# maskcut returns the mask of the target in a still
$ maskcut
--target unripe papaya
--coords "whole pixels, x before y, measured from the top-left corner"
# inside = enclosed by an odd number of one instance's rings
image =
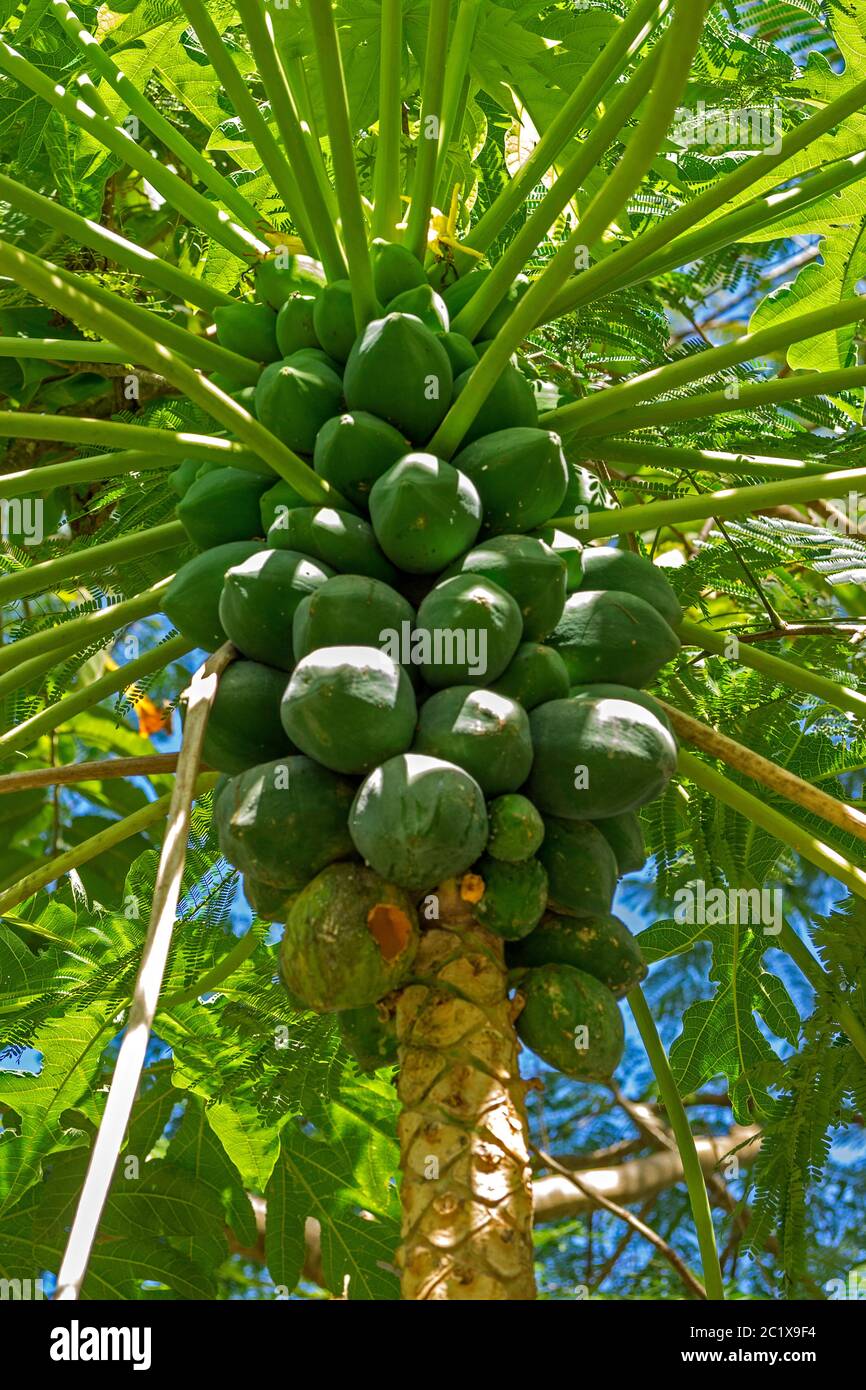
[[[506,695],[517,701],[528,711],[551,700],[565,698],[569,692],[569,682],[567,670],[559,654],[552,648],[542,644],[527,642],[520,645],[505,671],[491,686],[495,692]]]
[[[228,637],[243,655],[255,661],[290,672],[295,662],[292,637],[295,612],[302,599],[327,581],[332,571],[308,557],[292,551],[263,549],[226,572],[219,608],[220,620]]]
[[[545,836],[537,855],[548,873],[550,909],[577,917],[605,914],[610,911],[618,877],[618,865],[610,845],[593,823],[544,816]]]
[[[490,533],[522,533],[541,525],[558,511],[567,486],[567,470],[559,436],[552,432],[528,428],[498,429],[461,449],[453,460],[454,465],[472,479],[479,491],[484,509],[484,530]]]
[[[362,410],[335,416],[323,425],[316,438],[313,465],[316,473],[338,490],[342,496],[360,508],[367,509],[372,486],[382,474],[408,452],[408,442],[392,425]]]
[[[292,294],[281,307],[277,315],[276,330],[277,343],[283,357],[289,357],[296,352],[305,348],[321,348],[320,344],[314,328],[313,311],[316,300],[316,296],[301,294]]]
[[[481,339],[491,340],[495,338],[510,316],[514,308],[530,287],[530,282],[525,275],[519,274],[509,287],[503,298],[484,323],[476,336]]]
[[[491,272],[490,267],[476,267],[452,282],[440,291],[448,309],[451,318],[455,319],[460,312],[489,276]]]
[[[322,1012],[354,1009],[372,1004],[402,984],[410,972],[420,939],[417,915],[410,896],[368,869],[354,864],[335,864],[322,871],[297,897],[289,914],[281,946],[281,975],[291,993],[309,1008]]]
[[[478,362],[478,355],[472,343],[462,335],[448,331],[439,334],[439,339],[449,358],[454,379],[473,367]]]
[[[345,279],[329,282],[317,297],[313,315],[314,329],[319,342],[324,350],[341,363],[346,363],[357,335],[350,281]]]
[[[599,682],[585,685],[574,685],[569,688],[569,697],[576,700],[581,699],[591,700],[608,699],[630,702],[639,705],[655,717],[674,738],[673,727],[667,714],[661,704],[648,693],[630,686]]]
[[[398,295],[419,286],[425,285],[427,281],[421,261],[406,246],[377,237],[372,243],[371,256],[375,294],[381,303],[387,304]]]
[[[488,825],[483,793],[475,780],[460,767],[438,759],[412,753],[392,758],[374,770],[359,788],[350,814],[350,832],[355,846],[367,863],[384,877],[414,892],[427,891],[443,880],[460,875],[481,855],[487,839]]]
[[[566,566],[566,589],[569,594],[579,588],[583,578],[582,561],[583,544],[575,536],[552,525],[547,525],[539,528],[535,534],[561,558]]]
[[[395,1013],[384,1003],[380,1003],[342,1011],[338,1014],[338,1023],[341,1040],[355,1060],[360,1071],[368,1073],[398,1063],[398,1047]]]
[[[543,813],[570,819],[597,820],[637,808],[659,795],[676,769],[677,745],[668,727],[643,706],[635,701],[602,697],[555,700],[536,708],[530,716],[535,758],[526,791]]]
[[[331,863],[354,854],[348,827],[348,815],[354,794],[353,784],[303,756],[289,756],[254,767],[233,778],[214,811],[221,853],[235,867],[258,882],[289,894],[303,888],[315,874]]]
[[[235,775],[256,765],[295,751],[280,722],[280,702],[286,682],[286,672],[248,659],[233,661],[221,677],[208,721],[202,753],[203,761],[219,771]]]
[[[449,318],[448,311],[443,300],[429,284],[425,283],[403,292],[387,303],[387,312],[399,312],[415,315],[429,329],[436,334],[445,333],[449,330]]]
[[[169,474],[169,483],[178,497],[183,497],[195,480],[201,465],[201,460],[195,459],[184,459],[180,465]]]
[[[389,313],[370,323],[354,344],[348,358],[344,379],[345,398],[350,409],[368,411],[390,422],[418,446],[427,443],[449,408],[453,381],[450,361],[438,338],[413,315]]]
[[[295,656],[299,660],[322,647],[345,646],[362,646],[383,648],[390,637],[400,638],[404,630],[411,630],[416,614],[406,598],[388,585],[373,578],[357,575],[336,575],[311,591],[296,607],[293,625],[293,644]]]
[[[397,572],[381,551],[369,524],[349,513],[332,508],[307,506],[293,509],[277,517],[267,534],[268,546],[280,549],[291,549],[318,560],[340,572],[369,576],[393,585],[398,579]]]
[[[536,428],[538,424],[538,413],[535,393],[531,384],[514,363],[508,363],[503,369],[462,438],[461,448],[465,449],[473,441],[497,431],[512,428]],[[453,400],[458,400],[472,376],[474,367],[457,376],[453,388]]]
[[[267,921],[284,923],[298,892],[276,887],[247,874],[243,879],[244,896],[255,915]]]
[[[263,494],[260,500],[260,513],[264,535],[279,520],[284,520],[290,510],[300,507],[306,507],[311,504],[293,486],[284,479],[280,479]]]
[[[483,892],[476,902],[474,892],[470,898],[476,918],[493,933],[508,941],[517,941],[531,933],[543,916],[547,903],[547,875],[541,863],[533,858],[517,863],[506,863],[485,855],[473,868],[472,873],[463,880],[464,885],[477,876],[483,886]]]
[[[268,363],[276,360],[281,356],[276,336],[276,312],[266,304],[240,302],[217,307],[213,315],[216,326],[216,338],[220,346],[256,361]]]
[[[518,987],[523,1006],[517,1020],[518,1034],[527,1047],[549,1065],[570,1077],[584,1081],[608,1081],[621,1061],[624,1048],[624,1029],[620,1011],[611,992],[591,976],[573,967],[554,963],[528,970]]]
[[[372,527],[383,552],[403,571],[414,574],[438,573],[475,541],[481,525],[482,515],[481,500],[475,485],[455,468],[430,453],[408,453],[378,478],[370,491],[369,502]]]
[[[541,816],[531,801],[522,795],[508,794],[494,799],[488,806],[490,831],[486,852],[494,858],[507,863],[518,863],[532,858],[537,852],[544,838],[544,823]]]
[[[195,557],[181,566],[166,589],[163,601],[163,611],[181,635],[196,647],[212,653],[228,639],[219,618],[219,604],[226,570],[259,551],[262,547],[256,542],[241,541],[215,547]]]
[[[508,963],[513,967],[532,967],[553,963],[571,966],[586,973],[607,987],[616,999],[622,998],[647,975],[647,968],[635,937],[618,917],[608,913],[576,919],[547,915],[529,935],[508,950]]]
[[[342,381],[325,365],[295,358],[272,363],[264,369],[256,387],[256,414],[262,424],[292,450],[312,455],[318,431],[325,422],[339,410],[342,398]]]
[[[523,636],[528,641],[539,641],[553,631],[561,617],[566,597],[566,565],[542,540],[524,535],[497,535],[483,541],[465,554],[449,569],[448,573],[472,573],[486,576],[512,595],[520,608],[523,620]]]
[[[563,658],[573,685],[603,682],[638,687],[649,684],[663,666],[676,656],[681,644],[672,629],[653,607],[635,594],[613,590],[586,590],[582,588],[569,596],[561,620],[548,640]]]
[[[197,478],[187,490],[177,505],[177,516],[192,541],[203,550],[237,541],[248,540],[262,535],[260,499],[270,486],[270,480],[262,475],[241,469],[226,467],[211,471]]]
[[[384,761],[406,751],[412,742],[416,720],[416,705],[413,690],[405,671],[379,648],[364,646],[333,646],[318,649],[298,662],[283,695],[281,709],[282,724],[288,736],[302,751],[332,771],[349,774],[365,774]]]
[[[419,664],[424,681],[434,689],[455,685],[489,686],[506,668],[518,647],[522,633],[522,618],[516,602],[505,590],[483,576],[457,575],[436,585],[419,606],[414,642],[418,644]]]
[[[596,822],[596,827],[604,836],[614,853],[620,876],[640,871],[644,866],[647,857],[645,843],[639,816],[636,812],[626,812],[616,816],[609,817]]]
[[[660,567],[631,551],[608,546],[587,546],[582,554],[582,580],[578,591],[614,591],[630,593],[649,604],[675,630],[682,620],[682,606]]]
[[[451,686],[430,696],[421,707],[414,748],[417,752],[455,763],[473,776],[487,797],[515,791],[526,780],[533,757],[528,715],[515,700],[470,686]]]
[[[283,248],[273,255],[265,257],[255,268],[255,293],[257,298],[277,310],[294,294],[317,295],[325,283],[325,273],[320,263],[305,255],[291,255]]]

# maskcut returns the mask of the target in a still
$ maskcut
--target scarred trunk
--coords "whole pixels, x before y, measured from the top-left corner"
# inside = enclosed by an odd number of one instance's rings
[[[518,1046],[506,984],[503,942],[479,926],[452,881],[438,890],[439,918],[425,930],[413,975],[422,981],[403,990],[396,1009],[400,1056],[399,1096],[403,1107],[399,1123],[402,1174],[403,1233],[400,1257],[404,1300],[525,1300],[535,1298],[532,1238],[532,1200],[523,1091],[518,1069]]]

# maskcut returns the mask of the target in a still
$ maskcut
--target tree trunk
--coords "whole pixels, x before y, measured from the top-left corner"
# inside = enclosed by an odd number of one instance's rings
[[[403,1107],[399,1123],[402,1178],[403,1229],[400,1256],[404,1300],[527,1300],[535,1298],[532,1237],[532,1200],[526,1122],[512,1009],[506,990],[503,942],[478,925],[452,880],[437,891],[439,917],[424,931],[414,974],[419,981],[404,988],[396,1005],[400,1068],[398,1092]]]

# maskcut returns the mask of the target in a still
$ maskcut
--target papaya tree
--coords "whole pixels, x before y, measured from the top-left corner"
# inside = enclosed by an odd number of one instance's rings
[[[0,46],[2,369],[3,502],[0,808],[12,830],[0,885],[0,1220],[5,1278],[49,1277],[57,1297],[224,1297],[241,1268],[266,1266],[278,1289],[409,1300],[531,1300],[545,1221],[595,1209],[626,1223],[688,1298],[736,1294],[738,1245],[775,1259],[773,1291],[817,1290],[838,1266],[803,1268],[809,1185],[825,1171],[828,1132],[853,1122],[864,1103],[862,692],[861,450],[866,23],[850,7],[639,0],[527,6],[515,0],[140,2],[117,11],[50,3],[9,9]],[[611,1098],[686,1191],[687,1257],[633,1213],[592,1184],[591,1168],[547,1153],[549,1120],[577,1095]],[[677,1038],[666,1048],[643,980],[709,970],[708,997],[680,999]],[[699,1134],[687,1111],[723,1078],[726,1136]],[[645,1071],[640,1107],[617,1084],[625,1046]],[[752,1168],[752,1215],[742,1213],[723,1179]],[[640,897],[637,937],[619,915]]]

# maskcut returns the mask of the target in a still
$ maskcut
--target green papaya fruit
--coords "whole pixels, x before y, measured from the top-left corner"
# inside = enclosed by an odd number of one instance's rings
[[[309,346],[298,349],[292,356],[293,364],[317,371],[322,366],[327,367],[333,374],[342,380],[343,364],[333,357],[322,348]]]
[[[256,405],[256,387],[251,385],[230,393],[233,399],[239,403],[253,418],[257,418]]]
[[[243,879],[244,895],[254,914],[264,920],[284,924],[297,894],[297,890],[289,890],[271,885],[248,874]]]
[[[267,304],[240,302],[217,307],[213,314],[216,330],[216,341],[223,347],[255,361],[269,363],[281,357],[276,335],[276,312]]]
[[[246,389],[244,383],[224,372],[216,371],[209,376],[210,383],[229,395],[244,389]]]
[[[639,703],[603,697],[597,699],[568,697],[539,706],[529,715],[535,755],[526,791],[543,813],[570,819],[596,820],[633,810],[658,796],[676,769],[677,744],[667,727]]]
[[[536,967],[552,963],[574,967],[593,977],[608,989],[619,1000],[646,977],[647,968],[635,938],[618,916],[607,914],[576,919],[546,915],[534,931],[508,950],[508,963],[513,967]]]
[[[379,477],[408,452],[408,441],[392,425],[363,410],[336,415],[322,426],[316,438],[313,461],[314,471],[350,502],[364,510],[368,508],[371,489]]]
[[[195,480],[177,504],[177,516],[191,540],[203,550],[242,540],[249,540],[262,535],[260,499],[270,486],[270,480],[262,475],[241,469],[226,467],[210,471]]]
[[[478,544],[450,567],[448,577],[455,573],[483,574],[511,594],[519,605],[523,619],[523,635],[526,641],[540,641],[554,630],[562,615],[566,597],[566,568],[564,562],[540,539],[523,535],[496,535]]]
[[[350,409],[367,411],[387,420],[417,445],[423,445],[430,439],[449,408],[453,379],[449,358],[438,338],[413,315],[390,313],[369,323],[354,345],[348,357],[344,379],[345,398]]]
[[[375,293],[381,304],[389,304],[396,296],[428,283],[422,264],[408,247],[376,237],[371,245],[371,258]]]
[[[523,1007],[517,1019],[517,1031],[524,1044],[546,1063],[569,1077],[583,1081],[609,1081],[621,1061],[624,1049],[624,1028],[620,1011],[611,992],[591,976],[573,967],[553,963],[529,970],[518,986]]]
[[[475,485],[455,468],[431,454],[418,452],[405,455],[375,481],[369,496],[370,517],[375,535],[385,555],[404,572],[415,574],[439,573],[475,540],[481,527],[482,515],[481,500]]]
[[[180,465],[169,474],[169,483],[178,497],[183,497],[195,480],[201,465],[201,460],[195,459],[184,459]]]
[[[320,263],[307,256],[289,254],[284,247],[257,263],[255,274],[255,293],[257,298],[277,311],[293,294],[318,295],[325,283],[325,273]]]
[[[639,816],[636,812],[630,811],[598,821],[595,826],[604,836],[613,851],[620,876],[640,871],[644,866],[647,858],[645,842]]]
[[[396,1019],[393,1010],[389,1010],[385,1002],[354,1009],[340,1011],[338,1018],[338,1024],[341,1040],[355,1060],[360,1071],[367,1073],[398,1063],[398,1053]]]
[[[515,306],[528,290],[531,282],[522,274],[516,277],[503,298],[484,323],[476,336],[483,339],[491,340],[496,337],[510,316]]]
[[[464,449],[474,441],[494,432],[510,428],[538,428],[538,413],[535,394],[531,384],[513,363],[507,363],[462,438],[460,448]],[[471,367],[456,378],[453,387],[453,401],[457,400],[465,389],[475,369]]]
[[[413,892],[427,891],[446,879],[463,874],[483,851],[489,833],[484,795],[474,778],[454,764],[410,752],[391,759],[374,770],[359,787],[350,816],[350,832],[356,848],[366,862],[382,876]]]
[[[506,863],[520,863],[533,857],[537,852],[544,838],[544,822],[539,812],[528,798],[514,793],[495,798],[489,805],[489,837],[487,847],[487,855]]]
[[[316,876],[297,897],[288,916],[280,950],[281,975],[291,993],[307,1007],[321,1013],[355,1008],[373,1004],[406,980],[418,949],[420,934],[416,911],[409,895],[365,867],[354,864],[333,864]]]
[[[299,507],[309,507],[309,502],[287,481],[281,479],[262,494],[260,501],[260,513],[264,535],[277,522],[281,520],[285,523],[285,519],[289,511]]]
[[[436,334],[445,333],[449,330],[449,318],[448,311],[442,298],[427,282],[400,293],[387,303],[387,312],[397,312],[411,314],[420,319],[425,326]]]
[[[469,574],[456,576],[438,583],[423,600],[418,611],[413,647],[424,680],[433,689],[456,685],[486,686],[502,674],[516,651],[522,635],[522,618],[516,601],[493,581]]]
[[[528,715],[516,701],[473,686],[460,685],[441,690],[429,697],[421,706],[413,751],[454,763],[471,774],[487,797],[514,791],[523,784],[529,772],[533,754]]]
[[[577,917],[605,914],[610,911],[618,877],[618,866],[613,851],[602,833],[590,822],[560,819],[552,816],[544,816],[545,835],[537,856],[547,871],[551,910]]]
[[[163,611],[179,633],[197,648],[212,652],[228,640],[219,618],[219,604],[226,570],[262,549],[258,542],[240,541],[215,547],[198,555],[180,567],[167,587],[163,600]]]
[[[600,682],[639,687],[649,684],[663,667],[677,655],[681,644],[673,630],[652,606],[632,593],[609,590],[596,591],[580,589],[569,596],[559,623],[547,641],[562,655],[572,684],[580,685]]]
[[[494,934],[508,941],[517,941],[531,933],[543,916],[547,903],[547,875],[540,862],[533,858],[517,863],[507,863],[486,855],[473,867],[473,874],[478,876],[483,884],[483,892],[473,907],[474,916]]]
[[[413,689],[404,669],[378,648],[366,646],[333,646],[318,649],[298,662],[283,695],[281,710],[282,724],[289,738],[299,749],[336,773],[365,774],[384,761],[406,751],[412,742],[417,714]]]
[[[293,646],[297,661],[322,647],[345,646],[365,646],[382,648],[397,661],[399,654],[399,640],[404,631],[411,630],[415,617],[414,609],[404,596],[380,580],[358,575],[336,575],[311,591],[296,607],[293,625]]]
[[[559,436],[549,431],[526,428],[510,428],[495,431],[461,449],[453,460],[454,466],[471,478],[480,493],[484,510],[484,529],[493,533],[523,533],[541,525],[558,511],[566,487],[567,473]]]
[[[315,331],[313,319],[313,312],[316,301],[316,296],[304,294],[291,294],[279,309],[276,324],[276,333],[277,341],[282,357],[286,358],[303,349],[316,349],[321,347]]]
[[[342,399],[342,383],[339,377],[323,364],[316,364],[307,360],[287,359],[272,363],[263,370],[256,387],[256,411],[258,420],[291,449],[306,454],[312,454],[318,432],[322,425],[339,410]]]
[[[210,767],[233,776],[256,765],[295,751],[280,722],[280,701],[286,682],[286,672],[250,660],[235,660],[226,670],[220,680],[208,721],[201,757]]]
[[[354,785],[303,756],[289,756],[258,765],[233,778],[225,794],[221,796],[214,814],[220,849],[226,860],[255,882],[281,890],[287,895],[301,890],[325,866],[353,855],[354,849],[348,828],[348,816],[354,794]]]
[[[561,558],[566,566],[566,588],[568,594],[580,587],[583,578],[582,559],[583,545],[575,536],[552,525],[547,525],[539,528],[535,534]]]
[[[456,318],[461,311],[489,276],[491,272],[490,267],[476,267],[440,290],[442,296],[452,320]]]
[[[313,315],[314,329],[321,347],[340,363],[346,363],[357,335],[350,280],[344,279],[329,282],[317,297]]]
[[[260,550],[226,571],[219,609],[220,621],[228,637],[244,656],[287,672],[292,671],[295,661],[292,636],[294,615],[301,600],[327,581],[332,571],[307,557],[291,550]]]
[[[307,506],[292,509],[277,518],[267,532],[268,547],[294,550],[319,561],[339,572],[368,576],[393,585],[398,579],[398,573],[381,551],[369,524],[349,513],[332,508]]]
[[[478,356],[473,344],[461,334],[448,331],[439,334],[439,339],[449,358],[454,378],[471,369],[478,361]]]
[[[648,603],[675,630],[682,621],[682,606],[660,567],[631,551],[608,546],[587,546],[582,555],[582,580],[579,591],[614,591],[630,593]]]
[[[539,643],[524,642],[519,647],[505,671],[490,687],[495,692],[506,695],[517,701],[528,711],[548,701],[566,697],[569,692],[568,674],[561,656],[552,648]]]
[[[674,732],[668,716],[660,703],[646,692],[633,687],[599,682],[583,685],[570,686],[568,694],[571,698],[591,700],[605,699],[628,702],[639,705],[655,717],[674,738]]]

